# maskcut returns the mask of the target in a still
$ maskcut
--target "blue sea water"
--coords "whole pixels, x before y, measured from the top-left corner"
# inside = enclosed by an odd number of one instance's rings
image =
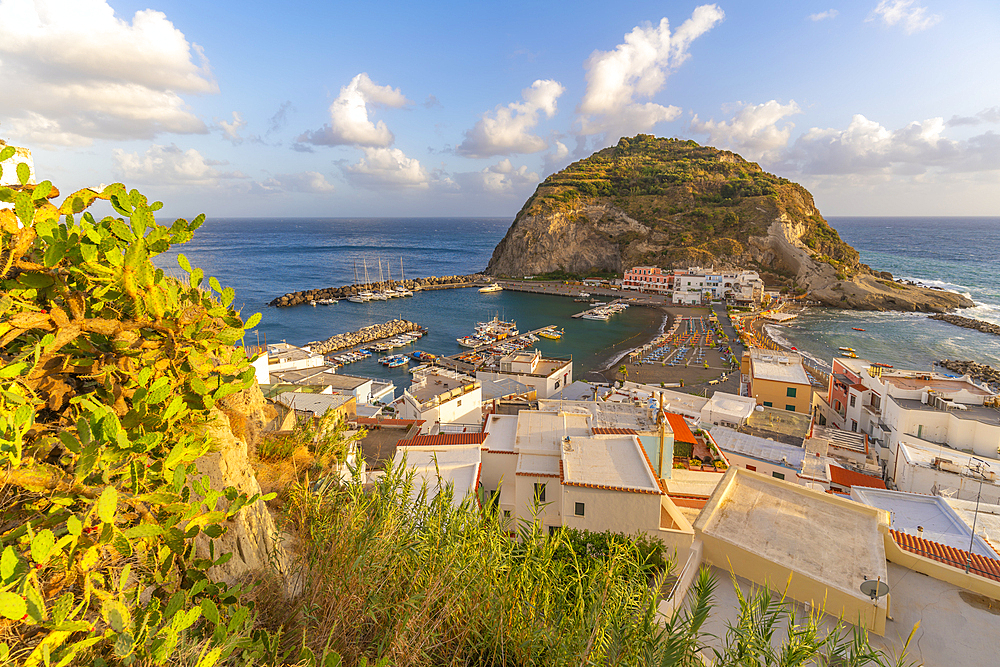
[[[996,323],[1000,321],[1000,218],[940,217],[913,218],[905,217],[837,217],[828,219],[844,240],[859,250],[863,262],[878,270],[889,271],[896,277],[963,293],[976,303],[975,307],[960,311],[961,315]],[[860,357],[905,368],[930,369],[935,361],[943,359],[967,359],[1000,367],[1000,337],[930,319],[926,314],[889,312],[881,313],[810,309],[787,327],[771,327],[772,332],[809,355],[828,362],[841,346],[854,347]],[[852,327],[865,328],[865,332],[854,331]]]
[[[176,255],[182,251],[191,263],[236,291],[235,305],[247,315],[260,311],[263,316],[257,330],[247,338],[249,343],[282,341],[300,345],[399,317],[424,325],[430,333],[411,348],[446,356],[462,351],[455,339],[474,333],[475,323],[497,316],[516,321],[522,332],[552,324],[566,329],[566,335],[559,341],[541,339],[536,345],[545,355],[573,357],[575,378],[608,364],[622,347],[640,345],[641,339],[663,322],[660,311],[633,307],[605,322],[571,318],[586,307],[569,298],[504,291],[485,295],[472,288],[417,292],[414,297],[357,304],[343,300],[332,306],[273,308],[265,305],[274,298],[288,292],[350,284],[365,281],[365,270],[371,282],[378,281],[380,269],[386,278],[436,276],[461,275],[482,271],[512,221],[505,218],[256,219],[210,219],[198,230],[193,241],[167,252],[155,261],[162,269],[180,276]],[[346,366],[341,372],[394,380],[398,386],[410,383],[405,368],[387,369],[372,359]]]
[[[461,349],[454,340],[471,332],[475,322],[497,315],[517,320],[522,330],[553,324],[566,328],[567,335],[560,341],[541,340],[537,346],[546,354],[573,357],[577,378],[610,362],[621,348],[638,342],[661,322],[658,312],[635,307],[607,322],[571,319],[583,306],[567,298],[510,292],[483,294],[471,289],[443,290],[385,302],[277,309],[265,306],[271,299],[288,292],[354,283],[355,269],[363,283],[365,266],[371,279],[377,281],[379,269],[397,279],[401,263],[406,277],[465,274],[482,270],[510,224],[510,218],[303,218],[209,219],[190,242],[156,259],[159,266],[180,276],[175,254],[182,251],[192,263],[236,290],[236,304],[247,314],[260,311],[264,318],[249,342],[262,339],[302,344],[402,316],[431,330],[415,347],[437,354],[453,354]],[[978,304],[962,314],[1000,324],[1000,218],[889,218],[830,218],[843,239],[859,250],[863,262],[899,277],[966,293]],[[817,360],[827,363],[840,346],[853,346],[861,357],[906,368],[929,368],[936,359],[968,359],[1000,367],[1000,338],[930,319],[924,314],[855,312],[813,308],[785,327],[772,326],[772,332]],[[371,360],[347,366],[343,372],[394,379],[398,385],[409,381],[403,369],[388,370]]]

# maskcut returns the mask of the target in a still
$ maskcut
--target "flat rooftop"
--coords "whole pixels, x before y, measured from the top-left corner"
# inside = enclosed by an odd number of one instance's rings
[[[322,355],[315,354],[306,349],[293,346],[286,343],[271,344],[267,347],[269,364],[276,364],[291,361],[296,361],[308,359]]]
[[[961,404],[965,408],[951,408],[946,410],[947,413],[959,419],[977,421],[982,423],[996,425],[1000,424],[1000,410],[982,405],[975,405]],[[932,405],[923,403],[916,399],[906,399],[890,396],[890,399],[894,401],[902,408],[909,410],[923,411],[940,413],[946,411],[936,408]]]
[[[979,503],[977,509],[977,503],[973,501],[954,498],[945,498],[945,500],[958,516],[970,529],[974,522],[977,535],[982,535],[994,550],[1000,552],[1000,505],[984,503]],[[962,547],[967,550],[969,545]]]
[[[517,414],[518,420],[515,444],[516,450],[521,453],[558,455],[563,438],[567,436],[572,438],[587,437],[591,435],[589,415],[540,411],[523,410]]]
[[[750,429],[754,429],[802,439],[808,435],[810,426],[812,422],[812,417],[810,413],[794,412],[761,406],[763,409],[757,409],[747,418],[747,425]]]
[[[522,475],[534,475],[558,477],[560,473],[560,460],[558,456],[554,454],[550,455],[530,454],[520,453],[518,459],[515,474]]]
[[[751,352],[751,371],[754,379],[811,386],[811,383],[804,370],[801,360],[798,356],[769,351],[765,352],[755,350]]]
[[[1000,460],[977,455],[965,452],[943,445],[919,439],[914,436],[906,434],[901,434],[898,444],[903,447],[902,452],[908,462],[933,468],[933,462],[936,457],[946,459],[959,466],[966,467],[976,461],[982,461],[993,471],[1000,475]],[[992,483],[985,480],[986,485]]]
[[[468,376],[450,373],[446,374],[434,372],[429,372],[422,377],[422,381],[413,383],[407,391],[420,403],[424,403],[438,396],[467,386],[471,392],[473,385],[479,386],[478,381]]]
[[[929,389],[943,393],[954,393],[964,390],[971,394],[979,396],[992,396],[992,393],[968,381],[962,379],[946,378],[930,374],[920,375],[914,374],[905,376],[883,375],[881,379],[886,384],[892,385],[900,389],[911,391],[916,390]]]
[[[564,467],[563,474],[563,484],[613,489],[658,494],[662,492],[645,456],[634,436],[571,437],[568,447],[563,445],[561,454]]]
[[[328,394],[293,392],[283,392],[276,397],[281,403],[296,410],[311,412],[318,416],[324,415],[328,410],[338,408],[356,399],[352,394]]]
[[[968,550],[972,531],[942,497],[870,488],[852,487],[851,498],[867,505],[888,511],[890,515],[890,526],[896,530],[957,549]],[[973,544],[973,553],[989,558],[997,559],[998,555],[983,539],[977,536]]]
[[[821,455],[826,455],[829,446],[850,451],[864,455],[868,454],[867,436],[863,433],[859,433],[823,426],[815,425],[813,431],[813,437],[807,440],[806,446],[811,452],[810,445],[811,441],[823,442],[827,447],[822,448]]]
[[[652,432],[658,429],[654,418],[647,407],[626,403],[600,402],[591,400],[573,401],[550,399],[539,399],[539,408],[543,410],[561,411],[567,413],[589,415],[593,418],[591,424],[594,428],[625,428],[632,429],[638,432]]]
[[[783,464],[796,469],[801,469],[805,453],[803,448],[752,435],[721,426],[712,426],[709,430],[717,445],[726,452],[730,452],[781,465],[784,459],[788,462]]]
[[[886,579],[886,564],[883,539],[877,513],[856,503],[741,469],[731,467],[696,522],[696,530],[775,563],[856,598],[868,600],[859,589],[867,577]]]
[[[331,386],[331,382],[336,376],[336,367],[325,364],[306,368],[275,371],[269,371],[270,377],[276,382],[295,384],[321,384]],[[337,383],[341,383],[338,379]]]
[[[518,415],[504,415],[494,414],[489,416],[484,428],[487,436],[483,446],[487,451],[494,452],[516,453],[514,449],[517,431]]]
[[[451,484],[455,493],[451,503],[457,507],[467,495],[476,493],[481,467],[481,453],[479,444],[470,445],[448,445],[440,447],[411,446],[398,448],[393,462],[400,464],[405,456],[407,467],[414,470],[414,481],[410,499],[416,499],[424,486],[428,489],[428,502]]]

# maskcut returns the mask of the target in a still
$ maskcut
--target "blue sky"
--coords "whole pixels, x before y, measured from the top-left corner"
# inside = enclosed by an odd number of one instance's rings
[[[862,2],[572,3],[483,2],[479,3],[130,2],[115,0],[0,0],[0,138],[32,149],[39,178],[49,178],[65,190],[119,181],[164,201],[168,215],[273,216],[514,215],[542,178],[572,161],[638,132],[682,137],[730,149],[812,190],[824,215],[998,215],[1000,197],[1000,3],[932,0],[867,0]]]

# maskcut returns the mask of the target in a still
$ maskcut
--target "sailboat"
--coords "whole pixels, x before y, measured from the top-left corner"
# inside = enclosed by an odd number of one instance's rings
[[[361,297],[368,301],[373,300],[386,300],[385,297],[380,297],[369,290],[370,280],[367,269],[366,259],[363,259],[363,263],[365,278],[365,284],[366,290],[360,293]]]
[[[413,297],[413,292],[405,288],[403,284],[404,280],[402,257],[400,257],[400,280],[395,290],[397,296],[404,297]]]
[[[387,284],[391,282],[391,276],[389,276],[387,280],[383,280],[381,260],[379,258],[380,280],[381,294],[386,297],[386,299],[397,297],[395,290],[389,288]],[[386,268],[388,274],[388,263]]]
[[[347,297],[349,302],[358,303],[365,303],[370,299],[366,297],[365,298],[364,293],[356,293]],[[354,262],[354,282],[355,288],[357,287],[358,279],[356,260]]]

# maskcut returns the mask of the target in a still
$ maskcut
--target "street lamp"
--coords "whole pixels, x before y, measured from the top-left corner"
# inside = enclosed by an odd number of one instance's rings
[[[989,466],[986,462],[980,459],[973,457],[967,466],[970,473],[975,473],[979,480],[979,486],[974,517],[970,539],[970,546],[967,554],[965,571],[967,575],[970,571],[971,565],[971,557],[973,548],[975,533],[975,529],[977,521],[983,481],[985,480],[985,473]]]

